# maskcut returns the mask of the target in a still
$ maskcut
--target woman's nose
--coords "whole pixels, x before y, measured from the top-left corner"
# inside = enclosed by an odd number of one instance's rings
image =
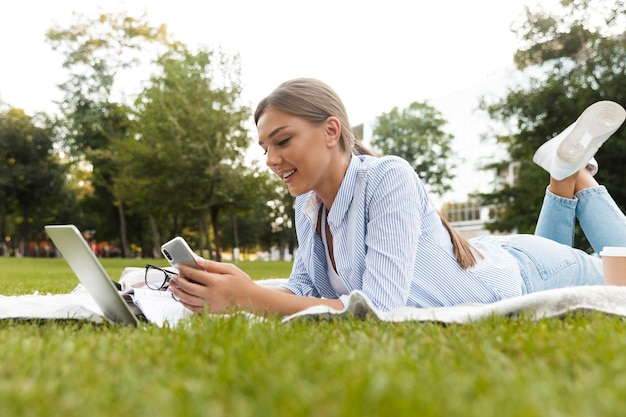
[[[266,165],[271,168],[273,166],[278,164],[280,160],[280,158],[277,151],[268,147],[267,151],[266,152]]]

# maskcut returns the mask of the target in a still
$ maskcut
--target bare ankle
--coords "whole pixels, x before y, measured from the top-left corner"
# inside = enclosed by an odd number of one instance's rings
[[[574,193],[577,193],[582,190],[599,186],[599,184],[592,175],[587,169],[582,169],[584,170],[579,171],[578,175],[577,175],[575,184]]]
[[[550,192],[560,197],[572,199],[576,191],[577,178],[577,174],[575,174],[562,180],[556,180],[551,177],[550,179],[550,183],[548,188]]]

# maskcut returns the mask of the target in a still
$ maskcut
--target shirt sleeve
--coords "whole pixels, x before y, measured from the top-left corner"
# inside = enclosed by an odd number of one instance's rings
[[[283,284],[282,287],[286,288],[295,294],[300,296],[321,298],[320,294],[315,287],[311,278],[304,266],[303,261],[298,252],[296,256],[291,274],[287,283]]]
[[[385,311],[406,306],[414,274],[415,260],[420,234],[420,221],[424,203],[428,198],[423,184],[410,165],[401,158],[384,158],[368,171],[366,242],[365,268],[362,280],[362,290],[370,299],[375,307]]]

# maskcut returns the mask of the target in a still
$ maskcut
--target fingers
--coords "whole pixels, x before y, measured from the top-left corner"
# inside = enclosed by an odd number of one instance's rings
[[[205,311],[220,312],[237,304],[237,294],[244,290],[247,284],[253,285],[250,277],[233,264],[224,264],[212,261],[200,260],[199,264],[202,270],[183,265],[179,265],[179,274],[171,278],[169,289],[180,302],[193,311],[200,313]]]
[[[195,313],[200,314],[204,313],[205,309],[204,307],[201,307],[188,304],[183,300],[179,300],[180,303],[185,307]]]
[[[209,303],[208,297],[210,296],[209,289],[214,283],[214,277],[211,277],[211,273],[193,268],[188,266],[180,265],[179,270],[179,274],[173,277],[170,281],[169,291],[173,293],[176,298],[185,306],[195,312],[201,313],[205,310]]]
[[[236,267],[232,264],[203,259],[198,259],[198,263],[204,270],[208,272],[212,272],[221,274],[225,274],[232,273]]]
[[[200,270],[184,265],[179,265],[179,276],[183,276],[189,280],[207,286],[211,284],[210,276],[208,276],[207,272]]]
[[[207,302],[200,294],[204,286],[190,281],[181,276],[172,277],[168,291],[172,292],[178,301],[195,312],[201,313],[207,307]]]

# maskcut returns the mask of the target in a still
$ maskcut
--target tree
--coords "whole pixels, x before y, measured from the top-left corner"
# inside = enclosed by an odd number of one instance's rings
[[[239,183],[239,192],[236,205],[230,206],[227,210],[228,216],[222,216],[221,229],[224,230],[225,244],[231,247],[239,247],[245,252],[254,249],[261,248],[269,250],[272,246],[279,246],[283,255],[285,248],[293,254],[295,245],[294,198],[290,196],[284,184],[276,175],[253,164],[251,167],[242,167],[243,174]]]
[[[125,202],[115,191],[113,185],[120,171],[120,157],[115,151],[117,144],[128,140],[132,123],[129,118],[130,110],[128,106],[111,102],[95,102],[83,100],[71,116],[75,135],[87,146],[74,162],[83,165],[87,160],[91,168],[89,181],[91,190],[82,201],[86,208],[92,215],[84,227],[93,230],[97,230],[98,237],[102,239],[118,236],[123,256],[128,256],[130,253],[127,235],[127,214],[125,210]]]
[[[62,66],[70,71],[69,79],[60,86],[66,94],[64,101],[60,105],[65,114],[72,114],[84,99],[94,102],[105,102],[111,99],[116,81],[121,73],[141,64],[143,59],[152,59],[156,56],[154,51],[147,51],[149,44],[165,49],[176,43],[170,39],[165,25],[154,27],[148,24],[146,15],[136,18],[122,14],[104,14],[94,17],[73,13],[74,22],[69,28],[51,27],[46,34],[46,39],[53,49],[62,53],[66,57]],[[74,145],[80,148],[94,145],[88,141],[81,141],[82,137],[73,137]]]
[[[438,111],[426,103],[414,102],[407,108],[401,111],[396,107],[389,112],[378,117],[373,130],[372,146],[385,154],[391,154],[399,156],[407,160],[416,172],[433,193],[442,195],[451,188],[449,181],[453,178],[451,171],[454,167],[449,160],[452,153],[451,143],[453,139],[452,135],[445,133],[442,129],[446,122]]]
[[[169,39],[165,26],[153,27],[148,24],[144,15],[138,19],[122,14],[101,14],[95,18],[74,14],[74,24],[67,28],[52,27],[45,36],[53,49],[62,53],[66,57],[62,66],[70,71],[69,79],[59,87],[66,93],[64,99],[59,105],[66,120],[66,131],[64,135],[67,148],[74,159],[82,163],[88,161],[93,167],[94,179],[92,199],[98,202],[94,207],[102,216],[98,227],[108,235],[107,225],[117,223],[123,256],[129,253],[126,232],[126,216],[123,202],[111,186],[120,168],[117,159],[118,155],[113,152],[115,142],[128,138],[129,121],[127,105],[119,103],[113,98],[115,84],[121,73],[139,65],[151,51],[146,52],[149,44],[158,45],[166,49],[173,44]],[[117,211],[117,221],[109,216],[111,209]]]
[[[25,243],[43,234],[43,226],[54,218],[54,214],[67,203],[68,190],[65,183],[66,168],[61,164],[54,150],[54,144],[50,128],[37,126],[34,119],[26,114],[20,109],[11,108],[5,112],[0,113],[0,196],[2,203],[0,210],[0,223],[2,227],[0,238],[4,242],[8,235],[8,216],[12,215],[19,239],[20,251],[25,254]],[[40,123],[47,123],[44,118]]]
[[[290,194],[285,184],[272,177],[272,181],[267,183],[271,188],[272,196],[265,201],[270,210],[268,214],[269,226],[266,233],[267,237],[263,240],[267,243],[268,249],[272,246],[277,246],[280,252],[280,258],[283,259],[286,251],[293,255],[296,247],[295,220],[295,199]]]
[[[194,218],[193,224],[198,224],[198,238],[214,242],[216,255],[220,256],[220,236],[218,223],[220,212],[224,207],[238,204],[236,197],[241,175],[242,160],[250,139],[244,125],[250,114],[249,109],[239,104],[241,89],[239,78],[240,71],[238,57],[232,57],[210,50],[200,50],[194,53],[179,45],[161,56],[158,61],[161,71],[152,77],[149,85],[136,100],[136,123],[132,141],[124,144],[118,151],[123,161],[121,174],[115,189],[132,205],[133,209],[151,218],[153,244],[156,248],[162,240],[161,235],[181,234],[184,224],[189,225],[189,217]],[[214,236],[210,239],[207,226],[209,218]],[[187,223],[179,222],[180,217],[186,217]],[[171,227],[169,231],[162,228],[167,225]]]
[[[519,175],[514,186],[502,182],[492,193],[479,195],[480,203],[495,207],[498,215],[496,221],[486,226],[493,231],[515,231],[533,233],[547,182],[546,173],[532,162],[533,153],[542,143],[559,133],[575,120],[588,105],[600,100],[612,100],[622,104],[626,103],[626,8],[623,1],[562,0],[560,15],[547,13],[540,8],[534,10],[526,9],[525,17],[515,30],[523,46],[515,53],[515,62],[527,75],[528,80],[526,84],[510,89],[504,98],[491,103],[484,102],[482,106],[493,119],[513,127],[509,132],[496,137],[498,142],[504,144],[510,156],[509,160],[486,167],[500,172],[513,162],[520,165]],[[626,189],[623,185],[623,168],[626,156],[625,130],[621,127],[596,156],[601,168],[597,176],[600,182],[606,184],[622,209],[626,208]],[[588,247],[581,236],[577,236],[576,246]]]

